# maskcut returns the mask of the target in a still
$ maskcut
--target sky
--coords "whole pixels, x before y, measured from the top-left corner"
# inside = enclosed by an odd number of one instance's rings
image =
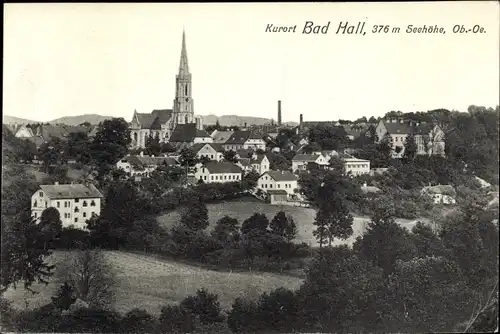
[[[155,109],[172,108],[175,91],[175,77],[179,66],[182,32],[185,28],[189,65],[193,82],[194,112],[199,115],[233,115],[277,118],[277,101],[282,100],[283,121],[298,121],[300,113],[308,121],[348,119],[353,120],[363,116],[382,116],[391,109],[412,112],[443,108],[464,111],[472,104],[493,107],[499,104],[500,58],[499,3],[487,2],[361,3],[228,3],[143,4],[135,3],[107,4],[4,4],[4,21],[3,114],[39,121],[46,121],[65,116],[96,114],[131,119],[134,111],[148,113]],[[409,24],[444,27],[446,34],[409,34],[404,32]],[[364,35],[335,34],[340,22],[354,24],[365,22]],[[327,34],[301,34],[306,21],[323,26],[330,22]],[[265,32],[268,24],[297,27],[295,33]],[[372,34],[374,24],[401,28],[400,33]],[[486,32],[455,34],[451,31],[456,24],[472,29],[477,24]]]

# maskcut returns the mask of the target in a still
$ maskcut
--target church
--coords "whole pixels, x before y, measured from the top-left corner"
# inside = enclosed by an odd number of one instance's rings
[[[146,144],[147,139],[150,135],[158,137],[161,142],[169,142],[173,134],[177,137],[185,132],[191,134],[188,136],[181,136],[187,141],[194,142],[196,138],[186,138],[189,137],[208,136],[203,129],[202,116],[194,116],[194,108],[192,94],[192,77],[189,69],[185,33],[183,30],[179,71],[176,77],[176,83],[175,96],[172,109],[156,109],[149,113],[139,113],[135,110],[130,124],[131,138],[131,148],[144,148]]]

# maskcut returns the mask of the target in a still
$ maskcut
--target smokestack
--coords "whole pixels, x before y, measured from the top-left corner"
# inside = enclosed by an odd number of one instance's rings
[[[299,127],[302,131],[303,128],[303,114],[300,114]]]
[[[278,100],[278,116],[277,123],[278,121],[278,126],[281,126],[282,121],[281,106],[281,102],[282,101]]]

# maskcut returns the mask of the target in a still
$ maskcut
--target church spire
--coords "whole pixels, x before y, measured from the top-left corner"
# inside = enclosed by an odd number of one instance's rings
[[[180,76],[187,75],[189,74],[189,70],[187,52],[185,38],[185,32],[183,29],[182,40],[182,46],[181,53],[179,70],[179,74]]]

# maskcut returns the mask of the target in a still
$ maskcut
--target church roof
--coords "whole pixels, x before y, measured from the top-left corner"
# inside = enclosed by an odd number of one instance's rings
[[[185,31],[183,31],[182,40],[182,45],[180,62],[179,69],[179,76],[189,75],[189,70],[187,53],[185,37]]]
[[[186,124],[178,124],[175,128],[169,140],[171,142],[192,142],[195,138],[204,137],[210,137],[205,130],[200,130],[196,128],[196,123],[188,123]]]
[[[150,114],[144,113],[135,113],[137,119],[140,124],[142,129],[161,129],[161,124],[165,124],[171,117],[172,113],[172,109],[154,109]]]

